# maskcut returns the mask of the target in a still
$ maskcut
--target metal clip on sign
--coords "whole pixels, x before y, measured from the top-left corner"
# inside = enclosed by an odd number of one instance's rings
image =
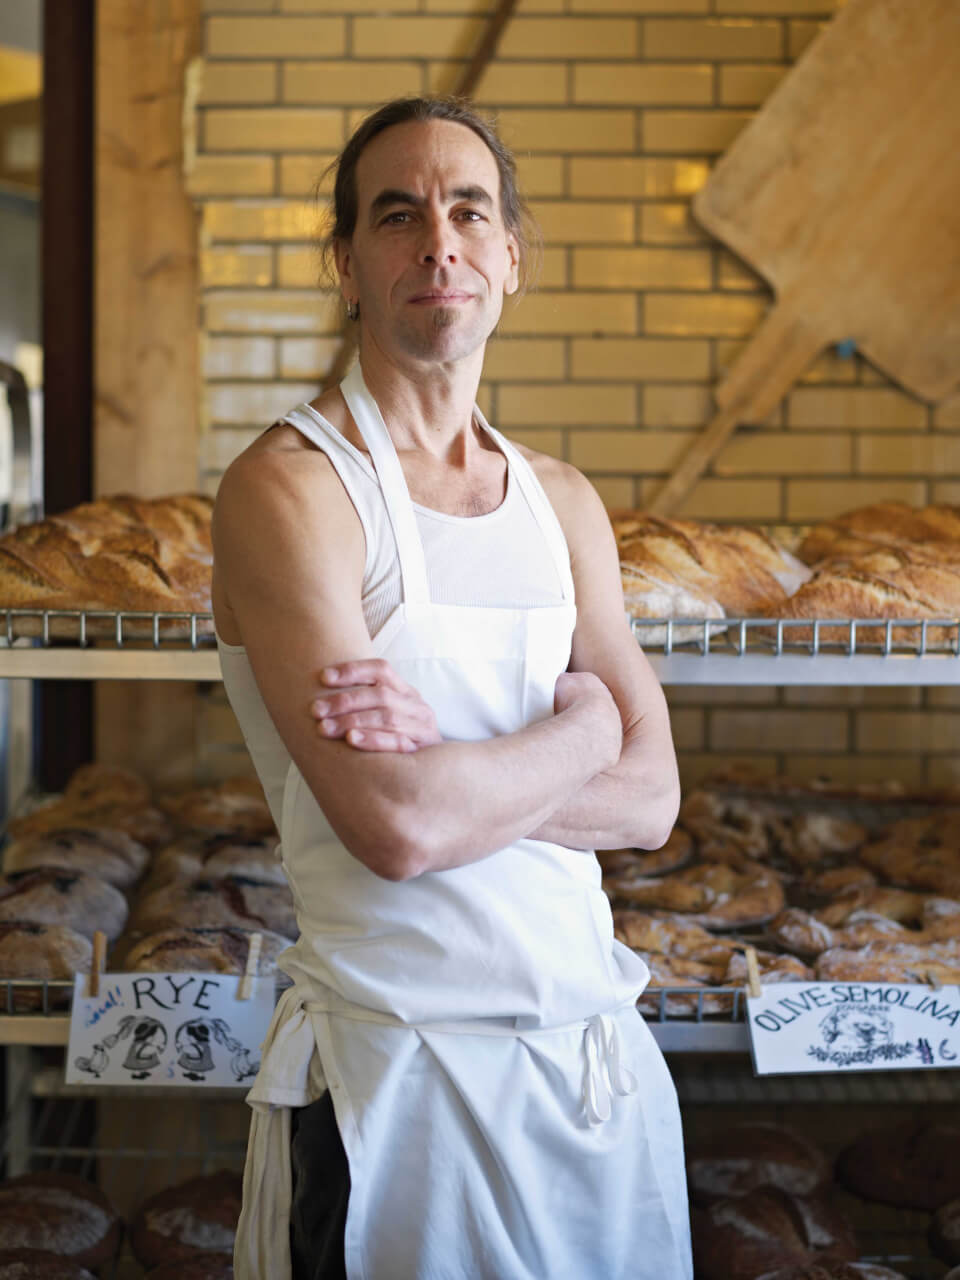
[[[242,1000],[249,1000],[253,993],[253,982],[257,975],[262,944],[262,932],[254,932],[250,938],[246,967],[238,986],[237,999]]]

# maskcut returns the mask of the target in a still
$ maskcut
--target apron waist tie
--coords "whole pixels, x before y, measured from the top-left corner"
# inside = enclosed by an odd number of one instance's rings
[[[634,1001],[607,1012],[594,1015],[584,1021],[549,1027],[522,1028],[484,1021],[440,1022],[419,1025],[405,1022],[394,1015],[353,1005],[328,993],[323,1000],[304,999],[301,1006],[306,1014],[331,1013],[359,1021],[367,1021],[429,1033],[501,1036],[513,1038],[550,1035],[574,1029],[583,1029],[584,1076],[581,1098],[590,1126],[602,1124],[611,1117],[611,1098],[615,1094],[623,1097],[635,1094],[640,1086],[637,1077],[622,1061],[622,1044],[619,1030],[613,1014],[626,1007],[633,1007]]]
[[[622,1062],[620,1033],[615,1021],[606,1014],[598,1014],[588,1019],[584,1033],[584,1079],[582,1099],[589,1123],[593,1126],[601,1124],[610,1118],[612,1109],[611,1100],[614,1093],[620,1096],[628,1096],[636,1093],[639,1086],[637,1078]]]

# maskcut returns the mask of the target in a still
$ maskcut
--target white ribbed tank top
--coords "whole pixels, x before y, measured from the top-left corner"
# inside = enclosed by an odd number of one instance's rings
[[[476,517],[453,516],[412,503],[425,558],[430,597],[433,603],[482,607],[533,608],[564,604],[562,585],[544,536],[514,474],[508,457],[506,496],[498,509]],[[355,448],[307,403],[294,408],[281,420],[295,427],[328,455],[359,517],[367,544],[360,603],[368,632],[373,638],[402,600],[399,560],[392,530],[377,476],[368,455]],[[279,831],[284,786],[291,759],[263,703],[244,646],[228,645],[217,636],[224,686]],[[335,434],[332,440],[323,427]]]

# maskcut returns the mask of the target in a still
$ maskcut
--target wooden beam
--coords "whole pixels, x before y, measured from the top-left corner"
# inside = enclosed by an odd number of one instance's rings
[[[146,497],[198,488],[199,417],[198,310],[198,216],[183,180],[183,103],[188,67],[201,53],[201,0],[96,0],[96,220],[94,492],[99,495],[130,491]],[[188,683],[168,685],[99,683],[96,687],[96,758],[105,763],[127,763],[160,784],[193,777],[196,767],[194,690]]]
[[[456,97],[467,98],[471,97],[484,72],[495,56],[499,43],[516,7],[517,0],[499,0],[497,7],[490,17],[471,58],[463,72],[458,76],[450,95]],[[352,322],[346,321],[340,331],[340,343],[332,365],[322,384],[323,391],[327,391],[340,383],[350,367],[357,346],[357,332]]]

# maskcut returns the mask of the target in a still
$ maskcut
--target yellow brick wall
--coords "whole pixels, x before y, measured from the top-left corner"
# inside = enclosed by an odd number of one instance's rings
[[[655,491],[710,415],[713,387],[729,368],[771,302],[765,282],[696,226],[689,203],[716,162],[842,0],[521,0],[476,96],[517,151],[522,184],[545,235],[544,270],[539,290],[508,311],[489,349],[482,402],[496,423],[517,440],[568,459],[588,474],[610,506],[642,505]],[[363,113],[387,96],[449,89],[473,49],[493,0],[205,0],[205,52],[199,98],[188,124],[195,143],[186,181],[202,212],[204,423],[200,478],[212,492],[226,463],[269,421],[297,401],[312,397],[335,355],[339,308],[318,289],[311,187]],[[740,430],[681,508],[691,517],[802,524],[878,498],[960,501],[960,396],[933,411],[860,361],[826,352],[764,424]],[[692,779],[734,758],[766,770],[939,781],[960,776],[954,741],[955,695],[940,690],[672,690],[670,696],[685,775]],[[211,691],[197,722],[211,762],[237,763],[237,734],[219,691]]]

